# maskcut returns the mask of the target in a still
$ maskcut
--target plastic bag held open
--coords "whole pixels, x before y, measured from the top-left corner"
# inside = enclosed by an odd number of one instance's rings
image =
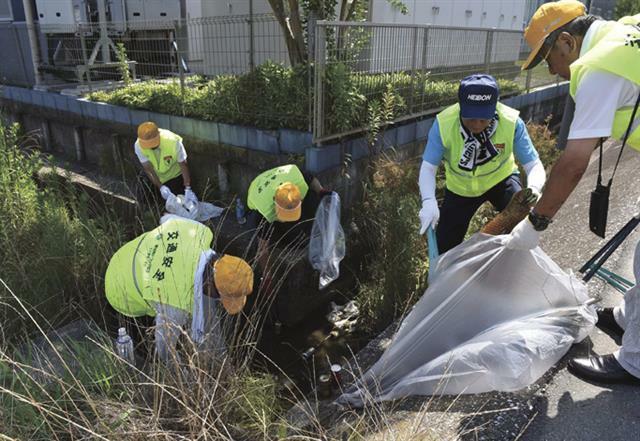
[[[339,276],[339,267],[340,261],[345,257],[345,235],[340,223],[340,198],[337,193],[333,192],[329,196],[325,196],[321,201],[318,207],[312,228],[309,249],[309,260],[313,268],[320,272],[319,289],[323,289],[327,286]]]

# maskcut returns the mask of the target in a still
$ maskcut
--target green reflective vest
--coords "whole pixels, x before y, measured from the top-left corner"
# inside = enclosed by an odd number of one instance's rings
[[[284,165],[266,171],[255,178],[250,185],[247,198],[247,202],[248,208],[258,211],[269,222],[274,222],[276,219],[274,200],[277,187],[283,183],[290,182],[298,186],[303,200],[308,192],[308,186],[302,173],[296,165]]]
[[[155,316],[156,312],[149,302],[162,303],[191,313],[193,306],[195,273],[202,252],[209,249],[214,235],[209,228],[202,224],[186,219],[171,219],[153,230],[138,237],[120,248],[111,259],[105,275],[105,294],[111,306],[123,315],[134,317],[146,315]]]
[[[609,21],[602,25],[592,37],[587,52],[570,66],[571,75],[570,80],[570,94],[574,99],[578,87],[585,74],[591,70],[601,70],[620,76],[640,86],[640,28],[628,24],[634,24],[640,26],[640,14],[632,17],[625,17],[618,22]],[[612,138],[623,139],[630,121],[633,107],[629,106],[616,110],[612,130]],[[640,150],[640,127],[636,127],[629,136],[627,144],[636,150]],[[640,112],[636,117],[640,119]]]
[[[170,131],[163,129],[159,129],[160,135],[160,144],[158,148],[154,149],[140,149],[142,153],[151,163],[161,183],[164,183],[182,174],[178,162],[178,156],[177,142],[182,141],[180,136]]]
[[[514,160],[513,149],[515,132],[519,111],[498,102],[497,111],[499,119],[496,130],[491,139],[499,154],[487,163],[478,166],[472,171],[462,169],[458,166],[464,147],[464,141],[460,132],[460,108],[458,103],[441,111],[437,116],[441,139],[444,146],[444,158],[446,177],[446,186],[448,190],[458,195],[466,197],[476,197],[483,194],[518,170]]]

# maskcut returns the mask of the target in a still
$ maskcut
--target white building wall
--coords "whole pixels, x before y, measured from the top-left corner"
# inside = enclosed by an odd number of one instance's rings
[[[403,15],[385,0],[372,0],[372,6],[371,21],[381,23],[428,24],[448,26],[475,27],[523,30],[524,17],[527,0],[403,0],[409,11],[408,15]]]
[[[404,0],[409,11],[407,15],[403,15],[385,0],[372,0],[371,22],[376,23],[389,23],[444,26],[448,29],[431,28],[427,31],[421,29],[414,31],[406,29],[393,33],[388,29],[374,28],[370,53],[367,57],[372,60],[368,68],[369,72],[384,72],[410,69],[414,66],[425,69],[451,67],[454,74],[456,69],[463,71],[465,66],[482,65],[485,60],[485,49],[487,45],[487,36],[486,31],[454,29],[448,27],[457,27],[519,31],[523,30],[526,0]],[[515,32],[495,32],[492,41],[491,62],[514,62],[518,60],[522,38],[520,34]]]
[[[250,70],[250,52],[251,46],[249,26],[245,18],[236,16],[249,14],[249,0],[187,0],[186,7],[189,47],[190,66],[193,71],[207,75],[230,73],[239,74]],[[254,36],[253,40],[254,60],[256,66],[270,60],[288,64],[287,48],[279,24],[274,20],[264,20],[257,16],[253,26]],[[256,16],[273,12],[266,0],[253,0],[253,12]]]

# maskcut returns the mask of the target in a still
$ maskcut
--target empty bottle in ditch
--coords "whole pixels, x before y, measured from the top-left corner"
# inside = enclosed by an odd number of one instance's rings
[[[238,197],[236,201],[236,207],[235,207],[237,223],[242,224],[246,223],[245,208],[240,198]]]
[[[123,360],[127,361],[133,365],[135,362],[135,358],[133,346],[133,342],[131,338],[127,333],[125,328],[121,327],[118,331],[118,336],[115,344],[116,348],[116,352]]]

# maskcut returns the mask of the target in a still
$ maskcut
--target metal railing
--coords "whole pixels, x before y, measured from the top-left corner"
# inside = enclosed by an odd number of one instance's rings
[[[69,26],[55,25],[38,27],[43,39],[42,69],[71,82],[75,73],[77,82],[109,80],[119,80],[115,47],[119,43],[123,43],[128,60],[134,62],[136,73],[143,77],[159,78],[176,77],[182,73],[211,76],[223,74],[244,74],[266,60],[288,63],[287,50],[279,24],[271,14],[216,17],[169,21],[149,21],[124,24],[120,23],[108,23],[108,43],[101,39],[99,25],[95,23],[83,23]],[[83,72],[90,72],[90,78],[82,77]]]
[[[506,87],[502,96],[518,89],[526,89],[556,82],[556,77],[549,75],[543,65],[532,72],[522,72],[520,68],[529,51],[521,31],[446,27],[440,26],[319,21],[315,31],[315,85],[313,127],[314,141],[321,142],[361,131],[367,124],[369,104],[380,100],[389,88],[398,99],[399,106],[394,117],[395,122],[432,112],[455,101],[458,81],[467,75],[480,72],[491,74],[498,78],[512,81],[503,83]],[[345,127],[341,119],[329,114],[339,96],[335,89],[336,74],[347,71],[352,87],[361,95],[359,117],[353,117]]]
[[[543,65],[524,73],[519,69],[529,52],[521,31],[420,25],[385,24],[362,22],[314,22],[309,24],[311,76],[303,70],[296,73],[295,92],[283,92],[294,98],[284,104],[269,98],[268,78],[254,77],[242,79],[237,97],[216,102],[199,103],[199,113],[190,112],[184,101],[194,87],[206,86],[193,76],[245,75],[268,60],[289,66],[288,50],[280,25],[272,14],[201,18],[169,21],[114,23],[84,23],[71,26],[39,26],[41,61],[40,69],[69,88],[80,86],[78,93],[119,85],[125,67],[138,80],[150,79],[176,83],[179,88],[182,114],[216,119],[220,112],[211,107],[223,105],[234,109],[234,115],[229,122],[270,128],[285,126],[309,129],[318,144],[368,128],[373,102],[380,102],[387,91],[392,91],[397,100],[392,122],[416,117],[433,112],[455,101],[458,81],[468,74],[479,72],[489,73],[503,80],[503,95],[556,82]],[[2,63],[0,83],[29,84],[29,69],[27,29],[9,25],[0,28],[1,41],[15,41],[15,48],[9,58],[17,62]],[[117,48],[120,44],[126,55],[125,65],[119,57]]]

